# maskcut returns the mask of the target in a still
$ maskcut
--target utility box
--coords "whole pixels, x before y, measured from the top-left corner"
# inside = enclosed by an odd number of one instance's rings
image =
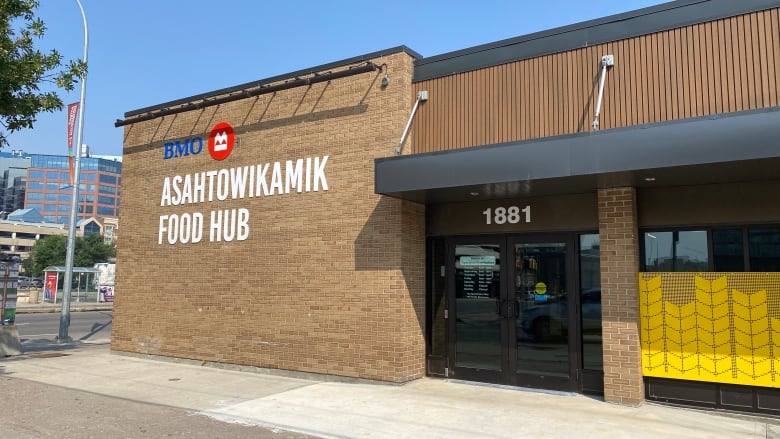
[[[14,324],[17,302],[18,276],[20,265],[18,262],[8,261],[0,261],[0,325]]]

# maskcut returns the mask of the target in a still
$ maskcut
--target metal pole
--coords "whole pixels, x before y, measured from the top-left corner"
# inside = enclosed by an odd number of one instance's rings
[[[2,295],[0,298],[0,325],[3,325],[5,320],[5,313],[7,298],[7,285],[8,279],[10,275],[10,270],[9,263],[4,263],[5,267],[5,275],[3,280],[3,284]]]
[[[80,161],[82,148],[86,85],[87,73],[85,72],[81,79],[80,103],[77,133],[77,150],[74,162],[74,175],[69,226],[68,233],[66,255],[66,267],[64,277],[63,296],[59,330],[58,342],[68,342],[72,341],[68,334],[70,319],[70,303],[72,288],[72,274],[74,263],[76,228],[78,205],[78,196],[80,180]],[[86,16],[80,0],[75,0],[79,8],[82,17],[84,29],[84,39],[83,60],[84,64],[88,65],[88,30]]]

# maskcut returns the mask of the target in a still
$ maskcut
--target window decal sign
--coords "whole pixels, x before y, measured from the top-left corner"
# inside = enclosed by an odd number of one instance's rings
[[[465,266],[491,266],[495,265],[496,261],[496,256],[460,256],[460,265]]]

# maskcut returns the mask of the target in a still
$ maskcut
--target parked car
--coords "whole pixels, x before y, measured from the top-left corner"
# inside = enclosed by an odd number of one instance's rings
[[[38,288],[42,288],[43,284],[43,279],[34,277],[29,279],[29,283],[31,287]]]
[[[18,288],[22,289],[25,288],[29,288],[30,286],[30,277],[20,276],[17,281],[18,283]]]
[[[524,310],[522,323],[523,331],[537,341],[552,341],[566,338],[568,334],[568,302],[565,296],[557,300],[553,300],[549,302],[538,302]],[[582,330],[583,334],[601,334],[601,292],[599,288],[582,291],[580,298],[581,306]]]

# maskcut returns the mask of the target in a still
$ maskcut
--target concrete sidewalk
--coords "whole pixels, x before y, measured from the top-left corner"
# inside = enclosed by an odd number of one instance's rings
[[[478,385],[437,379],[422,379],[403,385],[375,383],[338,383],[234,370],[113,353],[108,346],[73,344],[0,360],[0,375],[8,378],[26,380],[128,400],[184,409],[224,421],[275,428],[328,438],[621,438],[756,438],[779,437],[778,420],[681,409],[648,403],[638,408],[611,405],[592,397]]]

